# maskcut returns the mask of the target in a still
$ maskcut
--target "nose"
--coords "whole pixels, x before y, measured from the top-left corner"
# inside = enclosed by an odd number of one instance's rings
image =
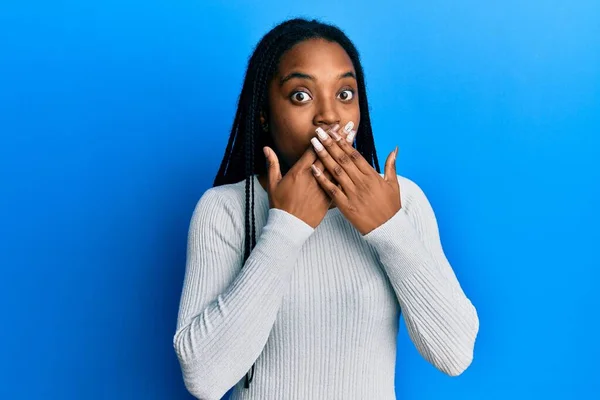
[[[322,99],[318,102],[316,112],[313,118],[313,124],[322,128],[326,130],[330,128],[334,125],[340,123],[340,118],[335,99],[331,100],[327,99]]]

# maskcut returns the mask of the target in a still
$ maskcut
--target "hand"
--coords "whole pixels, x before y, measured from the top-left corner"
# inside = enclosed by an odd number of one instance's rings
[[[331,137],[322,130],[311,141],[320,160],[326,168],[342,187],[335,186],[328,177],[324,174],[322,169],[315,166],[312,171],[316,179],[342,213],[356,228],[361,234],[365,235],[388,220],[401,209],[400,190],[397,178],[395,162],[398,148],[388,155],[385,166],[385,173],[383,179],[377,172],[364,158],[361,154],[339,135],[334,132]]]
[[[311,153],[314,157],[314,160],[313,164],[318,168],[325,173],[326,177],[336,185],[339,187],[339,185],[335,179],[334,179],[329,171],[325,169],[323,163],[318,157],[314,149],[312,143],[309,147]],[[350,145],[353,145],[356,132],[354,130],[352,135],[349,134],[351,129],[339,131],[340,126],[336,123],[331,129],[326,131],[331,136],[334,132],[337,133],[347,140]]]
[[[274,151],[267,146],[263,148],[267,161],[267,170],[268,178],[267,189],[270,208],[276,208],[281,209],[301,219],[315,229],[322,220],[330,207],[332,201],[312,175],[311,165],[315,163],[323,169],[323,165],[318,158],[313,148],[310,144],[305,152],[282,178],[278,157]],[[339,126],[333,128],[328,132],[333,133]],[[334,179],[327,171],[326,175],[330,179]]]

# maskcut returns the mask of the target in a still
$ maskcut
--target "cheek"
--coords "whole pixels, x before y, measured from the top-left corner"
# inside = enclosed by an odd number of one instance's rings
[[[283,142],[292,141],[306,133],[307,125],[311,125],[311,120],[307,108],[291,106],[287,100],[288,99],[278,98],[273,102],[271,118],[271,122],[279,141]]]
[[[356,107],[354,108],[355,120],[354,118],[355,124],[355,128],[353,129],[358,129],[358,128],[360,124],[360,108],[358,104],[358,99],[355,104],[356,104]]]
[[[354,105],[350,108],[347,111],[347,113],[343,119],[342,117],[342,121],[345,125],[345,121],[351,121],[355,124],[354,125],[356,130],[360,123],[360,109],[357,103],[354,107]]]
[[[292,114],[290,113],[280,112],[272,117],[272,134],[274,142],[282,156],[286,157],[288,161],[297,160],[306,149],[309,143],[310,139],[306,134],[312,130],[312,123],[310,119],[302,116],[302,113],[296,112]]]

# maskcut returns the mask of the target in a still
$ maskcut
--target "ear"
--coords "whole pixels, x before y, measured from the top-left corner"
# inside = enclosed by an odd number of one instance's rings
[[[263,111],[260,111],[260,121],[261,125],[265,126],[266,119]]]

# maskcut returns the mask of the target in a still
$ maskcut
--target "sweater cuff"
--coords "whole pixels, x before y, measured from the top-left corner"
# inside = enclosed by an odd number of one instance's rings
[[[380,261],[386,269],[394,269],[393,274],[402,280],[405,279],[422,268],[423,262],[422,258],[424,247],[404,208],[401,208],[398,212],[387,221],[362,237],[375,249]],[[399,258],[403,260],[403,263],[398,263]]]

